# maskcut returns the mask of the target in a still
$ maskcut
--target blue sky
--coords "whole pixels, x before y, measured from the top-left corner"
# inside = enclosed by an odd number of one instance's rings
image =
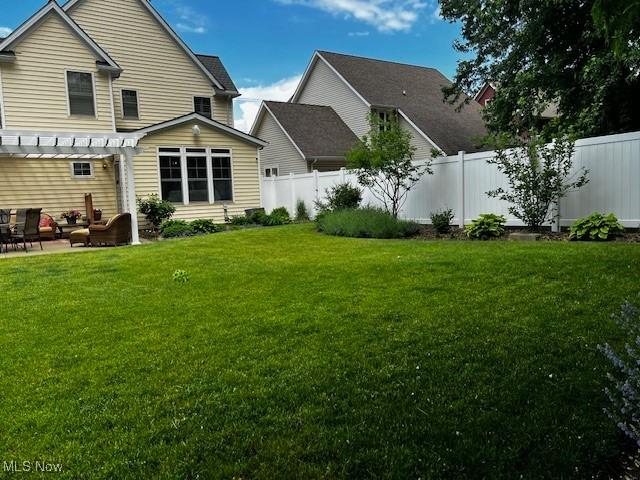
[[[440,20],[436,0],[231,0],[153,0],[153,4],[196,52],[220,55],[243,95],[236,103],[236,121],[239,128],[248,129],[261,99],[282,100],[288,99],[316,49],[352,54],[435,67],[450,78],[454,75],[458,54],[452,49],[452,43],[459,33],[459,27]],[[4,6],[0,22],[0,35],[14,28],[44,4],[44,0],[24,0]]]

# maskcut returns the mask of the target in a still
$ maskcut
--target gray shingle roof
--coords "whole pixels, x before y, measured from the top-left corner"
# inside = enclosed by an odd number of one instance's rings
[[[436,69],[321,51],[317,52],[336,69],[355,90],[374,106],[394,107],[402,110],[412,122],[434,142],[448,154],[452,155],[462,150],[472,152],[480,150],[477,139],[484,136],[487,132],[480,112],[481,108],[476,102],[472,101],[458,112],[455,105],[451,105],[443,101],[442,87],[451,85],[450,81]]]
[[[286,103],[282,102],[265,101],[265,104],[285,130],[307,159],[322,157],[343,157],[357,143],[358,139],[331,107],[325,106]]]
[[[219,57],[217,56],[205,55],[197,54],[196,56],[205,67],[224,87],[226,93],[239,93],[234,83]]]

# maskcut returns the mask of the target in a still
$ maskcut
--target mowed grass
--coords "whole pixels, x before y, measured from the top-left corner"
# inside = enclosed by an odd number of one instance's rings
[[[124,249],[105,249],[80,254],[0,260],[0,460],[62,462],[64,478],[245,478],[585,478],[608,471],[617,462],[623,441],[603,412],[606,363],[596,348],[599,342],[621,340],[608,316],[640,291],[640,246],[628,244],[386,241],[325,237],[307,225],[248,230]],[[189,272],[190,282],[180,285],[171,279],[176,268]]]

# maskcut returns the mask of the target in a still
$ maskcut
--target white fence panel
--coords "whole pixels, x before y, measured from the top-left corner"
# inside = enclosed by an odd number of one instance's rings
[[[615,213],[625,226],[635,228],[640,225],[640,132],[577,140],[574,161],[574,175],[583,167],[589,170],[589,183],[577,191],[572,192],[560,203],[560,225],[569,226],[577,219],[596,211]],[[454,224],[468,223],[482,213],[493,213],[506,215],[509,225],[521,225],[521,222],[508,213],[508,203],[487,196],[488,191],[507,186],[506,179],[495,166],[486,162],[495,152],[466,153],[455,156],[437,158],[432,165],[434,175],[425,175],[409,194],[401,213],[402,217],[429,224],[429,213],[447,208],[453,209],[455,214]],[[293,214],[298,200],[303,200],[309,212],[315,212],[315,200],[324,200],[326,190],[339,183],[346,182],[357,185],[356,174],[343,170],[338,171],[269,178],[262,178],[262,205],[268,211],[283,205]],[[383,206],[367,188],[363,195],[363,205]]]

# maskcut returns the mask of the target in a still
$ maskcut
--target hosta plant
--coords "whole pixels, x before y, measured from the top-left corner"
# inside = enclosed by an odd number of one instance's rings
[[[571,228],[570,235],[570,240],[581,240],[604,241],[608,240],[624,232],[624,227],[618,221],[617,217],[612,213],[606,215],[596,212],[588,216],[577,220]]]
[[[487,240],[493,238],[497,238],[501,236],[505,233],[505,227],[506,219],[503,215],[487,214],[481,214],[478,218],[472,221],[472,223],[465,228],[465,232],[469,238],[476,239]]]

